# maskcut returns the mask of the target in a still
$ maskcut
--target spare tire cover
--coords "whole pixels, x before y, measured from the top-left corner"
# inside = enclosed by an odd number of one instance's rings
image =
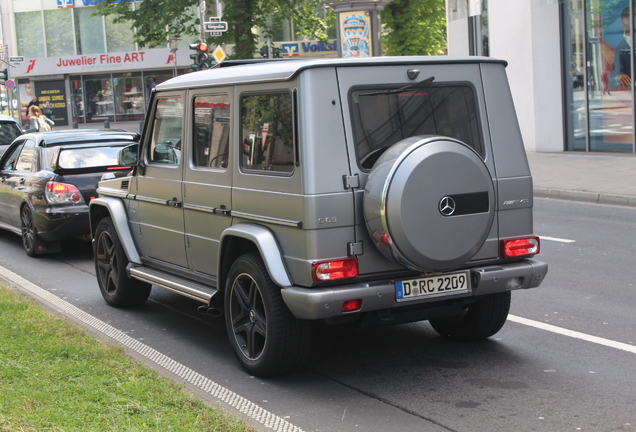
[[[490,173],[480,156],[469,146],[452,138],[436,136],[416,136],[400,141],[387,150],[376,162],[367,180],[364,197],[364,212],[367,228],[377,247],[384,256],[407,267],[426,272],[451,270],[467,262],[481,248],[489,233],[494,219],[495,207],[494,189]]]

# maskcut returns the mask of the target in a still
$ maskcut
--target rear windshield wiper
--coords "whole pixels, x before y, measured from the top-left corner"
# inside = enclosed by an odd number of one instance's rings
[[[432,76],[431,77],[416,83],[411,84],[401,87],[397,89],[387,90],[375,92],[367,93],[360,94],[359,96],[366,96],[387,95],[399,93],[415,88],[429,84],[433,82],[436,77]]]

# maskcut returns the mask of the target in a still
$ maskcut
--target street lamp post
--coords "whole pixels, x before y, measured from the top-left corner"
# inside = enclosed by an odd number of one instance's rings
[[[326,3],[336,12],[337,32],[340,57],[362,57],[381,56],[380,23],[379,14],[383,9],[392,0],[346,0]]]

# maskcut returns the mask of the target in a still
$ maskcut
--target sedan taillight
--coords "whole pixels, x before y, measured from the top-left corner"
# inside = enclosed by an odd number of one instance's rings
[[[47,201],[51,204],[80,204],[85,202],[79,190],[76,186],[69,184],[57,182],[48,182],[46,186],[45,195]]]
[[[501,254],[502,258],[508,258],[519,257],[538,254],[540,251],[540,244],[539,237],[534,236],[520,238],[506,239],[501,240]]]

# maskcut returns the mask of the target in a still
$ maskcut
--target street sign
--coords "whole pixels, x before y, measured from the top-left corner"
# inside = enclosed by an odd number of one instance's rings
[[[212,57],[218,62],[216,63],[220,63],[226,58],[226,54],[223,49],[219,46],[218,45],[212,53]]]
[[[213,21],[211,22],[204,22],[204,31],[207,32],[224,32],[228,30],[228,27],[227,22],[221,21]]]
[[[25,59],[25,57],[23,56],[12,56],[10,57],[9,58],[9,62],[15,62],[20,63],[24,61]]]
[[[4,85],[8,89],[14,89],[16,85],[14,80],[7,80]]]

